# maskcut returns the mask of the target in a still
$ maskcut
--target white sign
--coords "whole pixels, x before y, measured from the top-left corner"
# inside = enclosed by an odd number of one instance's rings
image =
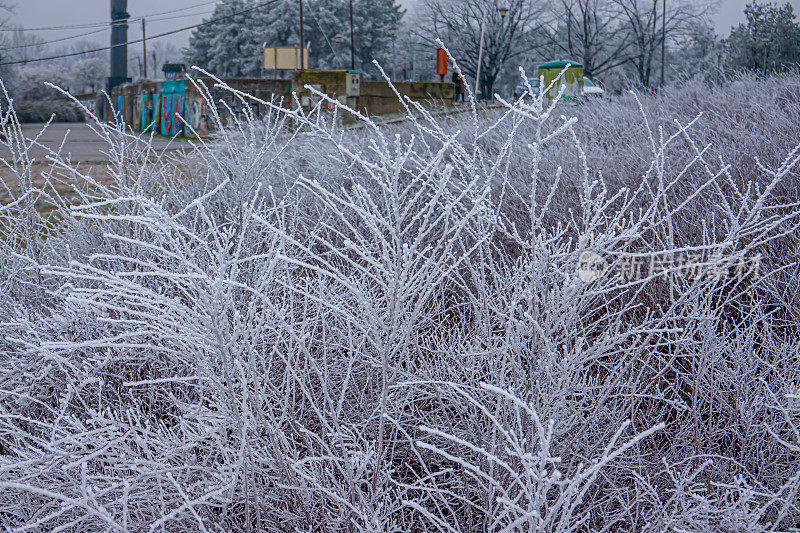
[[[297,47],[265,47],[263,50],[263,66],[265,70],[271,69],[276,70],[286,70],[309,69],[309,52],[308,48],[303,48],[302,51],[303,60],[301,65],[301,48]]]

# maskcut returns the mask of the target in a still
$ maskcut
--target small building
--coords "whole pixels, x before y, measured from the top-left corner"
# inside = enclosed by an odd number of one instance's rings
[[[165,63],[162,67],[163,74],[166,80],[178,80],[186,78],[186,65],[182,63]]]
[[[544,78],[540,90],[544,90],[553,85],[545,94],[546,97],[552,99],[556,98],[561,90],[562,85],[566,86],[560,100],[573,100],[579,97],[583,94],[583,66],[579,62],[570,60],[559,60],[542,64],[539,68],[539,78]],[[553,83],[563,71],[564,73],[559,83],[553,84]]]

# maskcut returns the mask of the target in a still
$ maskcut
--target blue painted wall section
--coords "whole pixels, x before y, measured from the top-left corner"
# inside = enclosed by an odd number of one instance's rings
[[[185,80],[169,80],[162,83],[161,108],[161,134],[169,136],[180,135],[183,128],[183,123],[185,95]]]

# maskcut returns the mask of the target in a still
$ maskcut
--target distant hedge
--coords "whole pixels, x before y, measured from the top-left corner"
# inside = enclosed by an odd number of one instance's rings
[[[85,122],[86,118],[83,112],[77,105],[70,101],[62,99],[48,99],[46,100],[38,100],[19,102],[15,102],[14,105],[19,122],[24,123],[40,123],[47,122],[51,116],[55,115],[54,122]]]

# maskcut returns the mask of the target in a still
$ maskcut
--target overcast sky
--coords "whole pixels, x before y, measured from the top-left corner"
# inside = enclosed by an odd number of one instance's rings
[[[11,0],[11,4],[16,4],[11,21],[26,28],[34,28],[107,22],[109,18],[109,0]],[[210,15],[216,1],[200,0],[128,0],[128,10],[132,17],[147,16],[147,34],[152,35],[195,24]],[[727,34],[732,26],[743,20],[743,10],[747,0],[720,0],[720,8],[713,21],[718,33]],[[106,44],[109,40],[109,31],[97,27],[60,30],[43,30],[35,32],[47,41],[93,32],[76,40],[88,40]],[[187,44],[190,31],[162,38],[167,39],[182,47]],[[129,30],[129,39],[141,38],[141,23],[135,22]],[[800,0],[791,0],[796,12],[800,11]],[[416,0],[402,0],[401,5],[411,6]],[[69,44],[70,40],[52,44],[55,47]]]

